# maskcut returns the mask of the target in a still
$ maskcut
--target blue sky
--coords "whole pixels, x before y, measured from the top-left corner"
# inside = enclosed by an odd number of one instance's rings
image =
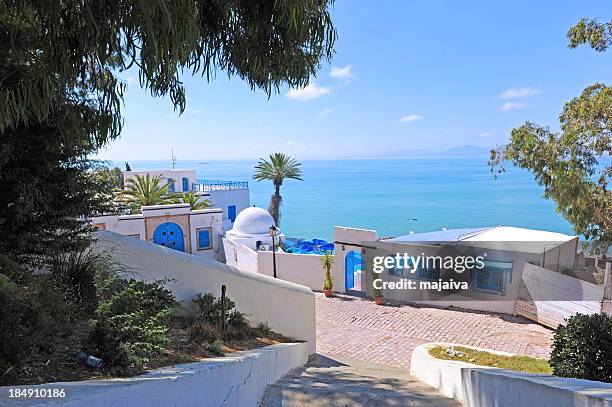
[[[122,73],[128,85],[124,108],[125,124],[123,135],[100,154],[100,158],[115,160],[146,160],[169,159],[172,147],[180,160],[251,159],[281,150],[302,159],[383,157],[400,155],[407,150],[439,151],[462,145],[493,146],[507,141],[511,129],[528,120],[557,127],[559,114],[565,102],[579,94],[584,87],[596,82],[610,83],[612,71],[611,55],[599,55],[587,48],[568,50],[565,32],[582,17],[611,18],[609,3],[604,1],[522,1],[503,2],[481,1],[389,1],[374,2],[337,0],[332,12],[339,36],[334,57],[330,64],[324,62],[308,89],[291,90],[286,87],[269,99],[262,91],[251,91],[246,83],[237,78],[230,79],[221,71],[210,84],[200,77],[185,76],[188,104],[184,115],[177,117],[168,99],[154,99],[138,87],[136,72]]]

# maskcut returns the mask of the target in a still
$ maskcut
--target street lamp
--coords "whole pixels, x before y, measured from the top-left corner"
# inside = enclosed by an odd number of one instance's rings
[[[269,228],[269,235],[271,236],[272,240],[273,263],[273,274],[274,278],[277,278],[276,266],[275,255],[275,238],[278,234],[278,228],[273,225]]]

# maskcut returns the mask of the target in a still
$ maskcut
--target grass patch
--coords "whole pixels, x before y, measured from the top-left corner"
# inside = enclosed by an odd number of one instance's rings
[[[552,370],[547,360],[524,356],[508,356],[495,354],[484,351],[480,351],[465,347],[459,346],[448,347],[442,346],[436,346],[429,351],[430,355],[438,359],[460,361],[480,365],[529,373],[546,374],[552,374]]]

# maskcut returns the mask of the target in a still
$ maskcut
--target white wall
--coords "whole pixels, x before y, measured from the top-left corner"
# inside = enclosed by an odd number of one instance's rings
[[[323,284],[325,272],[321,265],[321,255],[311,254],[296,254],[290,253],[276,252],[276,261],[277,277],[281,279],[303,285],[315,290],[321,291]],[[273,277],[273,260],[271,251],[257,251],[258,263],[258,273]],[[344,279],[343,271],[334,267],[331,272],[334,283],[333,291],[340,292],[344,292]],[[339,280],[343,283],[338,284]]]
[[[35,386],[12,386],[0,387],[0,405],[8,407],[28,405],[33,406],[43,406],[60,404],[65,407],[141,406],[160,407],[172,406],[191,407],[256,407],[263,395],[267,385],[274,383],[293,369],[303,366],[307,361],[307,343],[289,343],[270,346],[254,350],[229,354],[224,357],[207,359],[200,362],[185,364],[157,369],[141,376],[116,380],[94,380],[64,383],[52,383]],[[9,399],[9,388],[31,389],[35,388],[42,389],[63,388],[66,392],[66,399]]]
[[[220,260],[224,258],[222,240],[222,227],[221,223],[222,211],[219,209],[214,208],[210,209],[204,209],[191,211],[190,220],[191,236],[191,242],[192,254],[204,257],[213,260]],[[198,250],[197,231],[200,228],[205,228],[210,226],[211,230],[211,236],[213,247],[209,249]]]
[[[223,218],[224,230],[230,230],[232,223],[228,218],[228,206],[232,205],[236,205],[236,215],[250,206],[250,194],[248,188],[243,188],[241,189],[221,189],[208,191],[212,205],[223,210]]]
[[[226,264],[247,272],[257,273],[258,267],[258,259],[257,252],[244,245],[235,243],[231,238],[225,237],[223,240],[223,244],[226,260]]]
[[[517,300],[515,313],[526,317],[547,326],[555,328],[567,318],[577,313],[587,314],[600,313],[602,309],[602,301],[604,297],[604,287],[530,264],[526,263]]]
[[[191,191],[192,184],[196,182],[196,170],[166,170],[138,171],[123,171],[124,181],[137,177],[135,175],[144,176],[149,173],[152,178],[160,174],[163,177],[160,184],[164,186],[168,178],[172,178],[175,182],[175,192],[184,192],[182,181],[183,177],[188,179],[188,191]]]
[[[289,337],[308,342],[309,353],[315,353],[315,314],[314,295],[310,289],[296,284],[254,273],[242,271],[227,265],[124,236],[109,232],[97,232],[96,250],[112,252],[114,260],[125,266],[127,272],[137,278],[149,281],[166,278],[173,279],[167,285],[188,310],[195,310],[192,300],[199,293],[212,293],[216,296],[220,296],[222,284],[227,286],[227,296],[236,302],[237,309],[247,314],[251,323],[267,322],[273,330]]]
[[[377,233],[373,230],[361,229],[338,226],[334,226],[334,233],[335,261],[333,273],[337,279],[335,282],[335,291],[345,292],[345,266],[346,256],[350,251],[354,251],[358,253],[362,253],[362,247],[360,245],[365,242],[375,241],[377,238]],[[369,292],[368,288],[362,275],[362,291]],[[365,256],[361,259],[365,261]]]
[[[101,216],[90,218],[91,223],[94,225],[98,225],[102,224],[105,226],[101,229],[112,231],[126,236],[137,237],[144,240],[146,239],[144,222],[144,218],[140,213],[135,215],[122,215],[124,216],[111,215]]]
[[[311,254],[299,254],[280,252],[276,252],[276,260],[277,278],[288,281],[308,287],[321,292],[325,273],[321,265],[321,255]],[[273,277],[273,257],[271,251],[255,251],[226,237],[223,242],[226,258],[226,263],[245,271],[253,272]],[[338,268],[332,267],[332,278],[334,282],[334,291],[340,292],[344,292],[344,272],[342,268]],[[342,284],[337,283],[342,280]]]
[[[442,394],[456,399],[471,407],[488,407],[492,406],[515,407],[535,406],[542,407],[612,407],[612,384],[586,380],[565,378],[516,372],[455,361],[437,359],[429,355],[429,349],[437,344],[425,344],[417,347],[412,353],[411,372],[416,378],[440,390]],[[489,352],[508,355],[507,353],[486,350]]]

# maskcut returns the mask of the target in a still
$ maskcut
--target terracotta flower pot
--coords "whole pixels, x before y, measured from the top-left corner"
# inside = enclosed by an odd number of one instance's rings
[[[375,297],[375,303],[378,305],[382,305],[384,304],[383,297],[379,296]]]
[[[328,297],[328,298],[332,296],[332,290],[330,289],[324,289],[323,291],[326,297]]]

